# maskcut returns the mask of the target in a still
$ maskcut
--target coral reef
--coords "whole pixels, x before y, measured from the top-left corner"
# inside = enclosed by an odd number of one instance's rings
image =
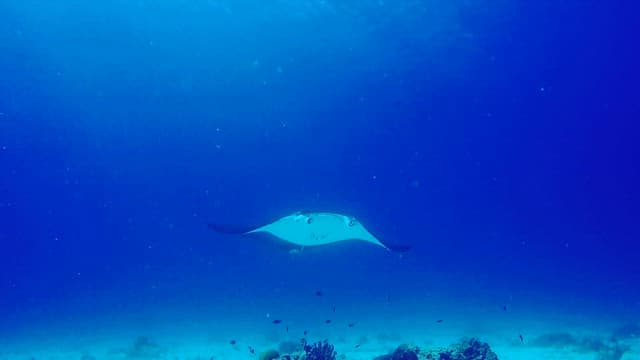
[[[437,358],[433,359],[446,360],[498,360],[497,356],[490,348],[489,344],[480,341],[474,338],[467,339],[463,339],[460,343],[452,345],[450,349],[444,352],[440,352]]]
[[[419,355],[420,351],[417,347],[412,347],[408,345],[404,344],[395,349],[393,353],[386,355],[376,357],[374,360],[419,360],[418,353]]]
[[[327,340],[325,340],[322,342],[317,342],[310,345],[306,343],[306,340],[303,340],[303,346],[305,354],[304,360],[335,360],[337,355],[336,351],[334,349],[333,345],[329,344]]]
[[[406,345],[399,346],[393,353],[377,357],[373,360],[498,360],[497,355],[492,351],[487,343],[481,342],[474,338],[464,339],[459,343],[452,345],[449,349],[433,351],[421,351],[419,348]]]
[[[337,354],[332,345],[326,340],[310,344],[307,343],[306,339],[302,339],[299,343],[288,341],[280,344],[280,357],[274,358],[272,359],[287,360],[336,360]]]
[[[259,360],[275,360],[279,358],[280,356],[278,351],[271,349],[260,354]]]
[[[390,354],[376,357],[374,360],[498,360],[498,356],[492,351],[488,344],[472,338],[470,339],[464,339],[459,343],[450,346],[449,349],[441,350],[421,351],[419,348],[406,345],[401,345]]]

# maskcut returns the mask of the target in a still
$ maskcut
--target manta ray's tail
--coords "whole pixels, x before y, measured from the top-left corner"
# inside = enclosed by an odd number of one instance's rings
[[[242,226],[232,225],[226,225],[209,223],[208,226],[209,229],[222,234],[244,234],[249,232],[255,229],[255,227]]]
[[[407,245],[389,244],[385,243],[382,244],[391,251],[394,252],[401,253],[405,253],[410,251],[411,250],[411,246]]]

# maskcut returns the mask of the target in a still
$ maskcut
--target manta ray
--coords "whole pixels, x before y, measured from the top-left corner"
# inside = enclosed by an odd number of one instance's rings
[[[220,233],[247,235],[257,233],[267,233],[279,239],[302,248],[325,245],[350,240],[358,240],[374,244],[390,251],[399,252],[405,252],[409,250],[409,246],[388,244],[383,242],[371,233],[358,221],[353,217],[340,214],[323,212],[309,213],[299,212],[285,216],[265,225],[241,228],[232,226],[209,224],[210,229]]]

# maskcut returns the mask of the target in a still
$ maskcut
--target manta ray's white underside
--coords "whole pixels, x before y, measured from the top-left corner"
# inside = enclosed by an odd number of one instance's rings
[[[281,218],[271,223],[249,231],[245,232],[246,234],[263,232],[268,233],[278,238],[293,244],[303,247],[315,246],[329,244],[349,240],[359,240],[369,242],[387,249],[389,248],[385,245],[374,236],[359,222],[353,218],[344,215],[332,213],[296,213]]]

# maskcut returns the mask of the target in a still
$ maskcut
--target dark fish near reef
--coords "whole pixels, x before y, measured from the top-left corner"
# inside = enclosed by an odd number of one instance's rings
[[[437,321],[436,319],[436,323],[441,323],[444,321],[442,319],[438,319]]]
[[[520,333],[519,338],[522,344],[523,342],[524,344],[524,339],[522,333],[521,335]]]
[[[274,324],[278,324],[282,323],[282,320],[276,319],[277,320],[273,320],[272,323]]]
[[[315,296],[316,296],[320,297],[324,295],[322,291],[319,290],[315,292]]]
[[[325,320],[326,325],[327,324],[329,324],[333,321],[331,320],[327,319],[329,320]]]
[[[304,330],[303,334],[306,336],[308,333],[308,331],[306,330]]]
[[[236,340],[232,340],[228,343],[231,345],[235,345],[237,343]]]

